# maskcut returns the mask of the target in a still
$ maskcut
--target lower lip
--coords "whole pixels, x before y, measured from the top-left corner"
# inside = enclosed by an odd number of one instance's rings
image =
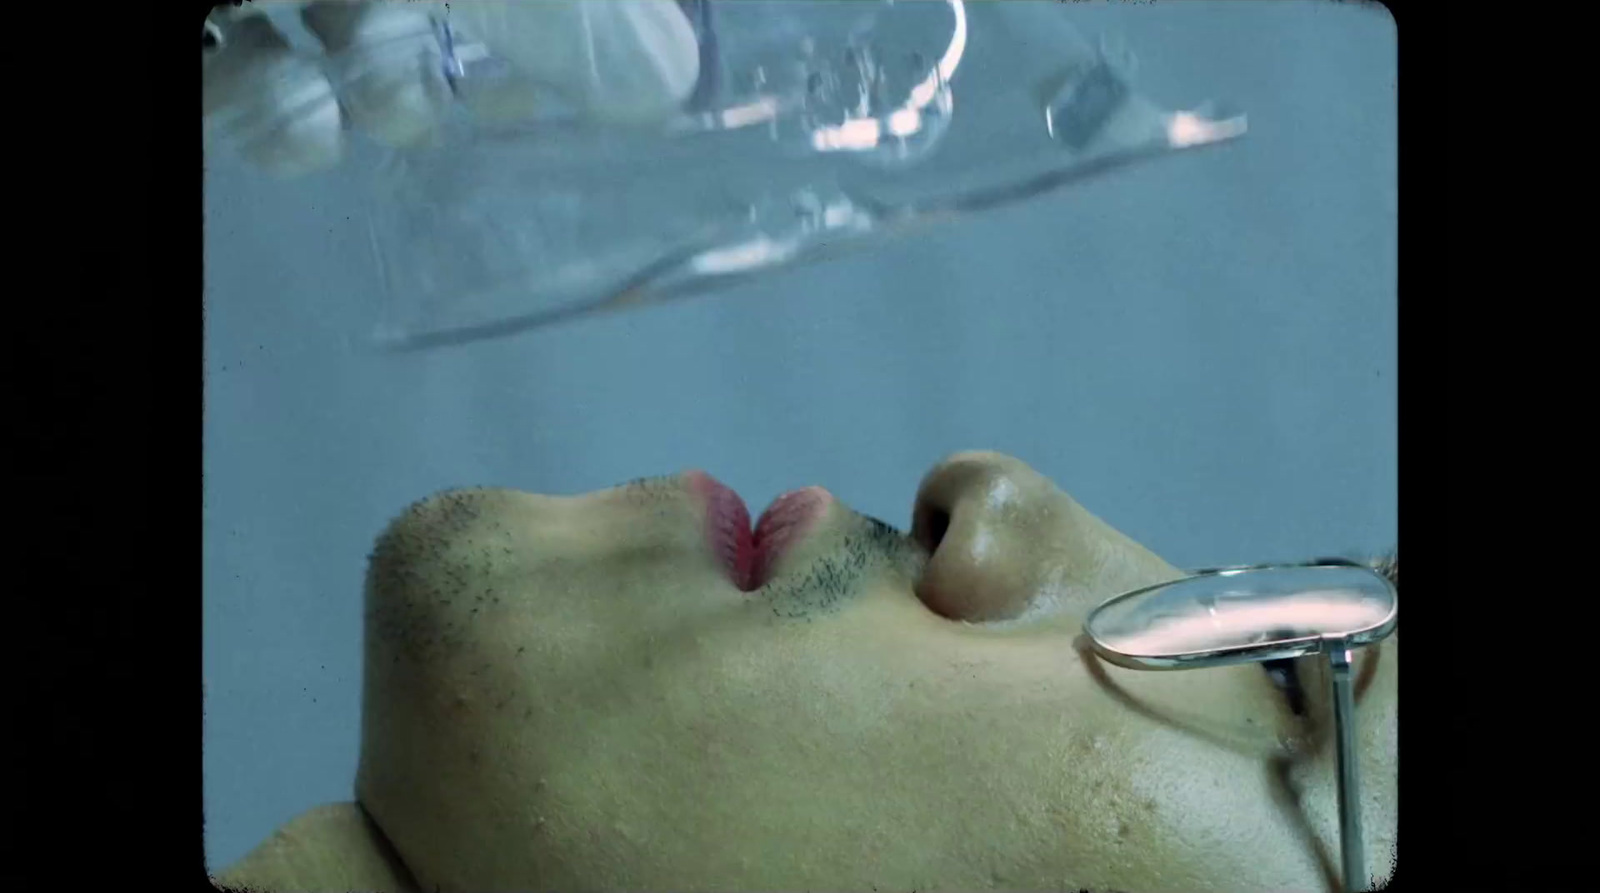
[[[766,583],[776,563],[785,551],[802,539],[826,508],[832,497],[824,488],[808,487],[786,493],[774,501],[759,518],[752,529],[748,510],[741,498],[730,488],[703,472],[695,471],[686,475],[691,487],[706,503],[705,535],[708,546],[724,567],[731,581],[743,592],[754,591]]]

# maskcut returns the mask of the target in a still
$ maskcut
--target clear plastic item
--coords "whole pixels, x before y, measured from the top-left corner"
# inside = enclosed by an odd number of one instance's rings
[[[432,31],[332,57],[329,76],[344,103],[377,53],[406,53],[436,70],[449,99],[435,134],[422,145],[377,150],[378,163],[367,165],[372,243],[383,280],[385,313],[376,333],[379,344],[398,349],[424,348],[506,335],[632,306],[689,295],[880,239],[910,227],[1022,201],[1133,162],[1236,138],[1247,129],[1244,116],[1208,107],[1182,112],[1161,108],[1133,90],[1134,58],[1105,41],[1090,43],[1071,25],[1072,5],[1025,0],[678,0],[700,39],[700,80],[680,112],[659,126],[605,126],[581,121],[552,96],[527,103],[528,114],[512,122],[473,113],[473,106],[520,95],[516,72],[442,12],[431,18]]]

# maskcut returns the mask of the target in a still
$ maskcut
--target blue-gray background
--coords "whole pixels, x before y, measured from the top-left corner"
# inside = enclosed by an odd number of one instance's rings
[[[819,482],[863,511],[906,526],[916,481],[940,457],[959,448],[993,448],[1023,457],[1111,523],[1181,567],[1383,550],[1397,539],[1396,326],[1396,28],[1384,8],[1351,3],[1174,3],[1071,6],[1085,34],[1119,34],[1140,58],[1140,89],[1173,108],[1220,97],[1250,113],[1251,134],[1234,146],[1170,159],[821,266],[786,271],[736,290],[499,342],[406,357],[375,356],[359,344],[376,318],[377,284],[349,177],[336,173],[283,187],[217,162],[206,178],[207,374],[203,527],[206,849],[214,869],[235,860],[299,811],[350,797],[358,746],[362,572],[372,537],[406,503],[446,486],[488,484],[567,494],[641,476],[703,466],[759,507],[787,488]]]

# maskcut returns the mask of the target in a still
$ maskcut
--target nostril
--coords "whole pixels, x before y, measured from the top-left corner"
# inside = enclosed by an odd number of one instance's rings
[[[208,19],[203,25],[202,38],[202,52],[211,52],[221,49],[224,43],[224,36],[220,27]]]
[[[937,550],[949,528],[950,514],[944,510],[928,506],[920,506],[914,519],[912,535],[915,540],[931,553]]]

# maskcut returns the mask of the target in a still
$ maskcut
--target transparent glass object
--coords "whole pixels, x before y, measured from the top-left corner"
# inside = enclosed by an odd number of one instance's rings
[[[1128,163],[1237,137],[1245,132],[1245,117],[1210,107],[1185,112],[1160,108],[1133,90],[1134,58],[1105,42],[1089,43],[1070,25],[1071,5],[1030,0],[680,0],[701,42],[700,80],[679,115],[650,129],[591,125],[564,111],[558,97],[544,97],[519,121],[492,124],[471,112],[476,102],[517,94],[516,73],[441,13],[431,30],[332,63],[335,84],[356,85],[374,53],[404,53],[440,70],[439,83],[453,95],[442,125],[425,145],[382,151],[380,163],[368,167],[372,243],[383,280],[385,312],[376,333],[379,344],[406,350],[494,337],[698,292],[871,242],[911,227],[1024,200]]]

